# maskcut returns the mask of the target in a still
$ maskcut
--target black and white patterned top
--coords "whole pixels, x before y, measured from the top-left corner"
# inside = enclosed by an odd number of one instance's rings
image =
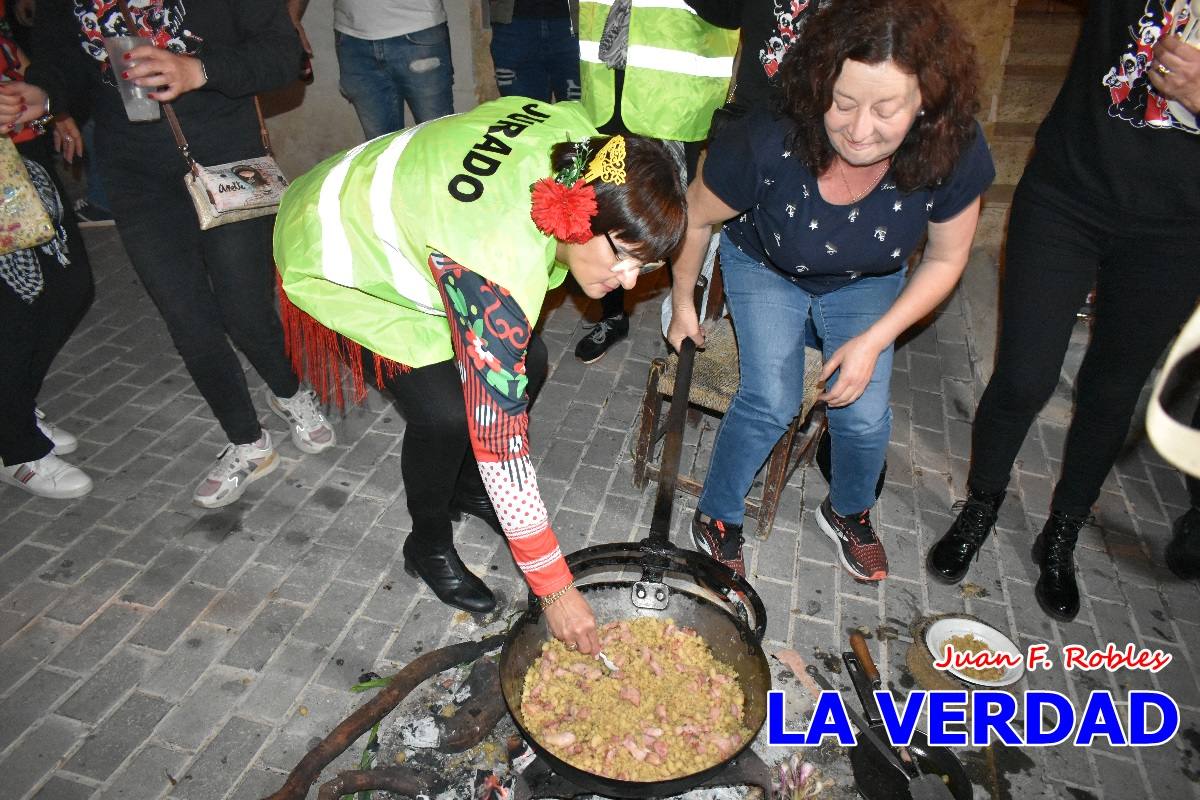
[[[814,174],[789,150],[788,142],[794,127],[788,119],[760,109],[725,127],[711,144],[704,168],[704,183],[720,200],[744,213],[726,223],[724,230],[734,245],[753,258],[784,273],[805,290],[817,295],[829,292],[863,276],[887,274],[901,268],[926,231],[927,223],[950,220],[981,195],[995,177],[994,165],[981,129],[965,150],[953,174],[937,187],[902,193],[897,188],[889,170],[871,192],[853,205],[833,205],[821,197]]]

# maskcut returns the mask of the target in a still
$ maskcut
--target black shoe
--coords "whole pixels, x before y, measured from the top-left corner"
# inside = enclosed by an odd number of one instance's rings
[[[929,574],[940,582],[948,584],[958,583],[965,577],[972,561],[994,526],[998,515],[998,510],[1005,496],[1004,491],[994,494],[987,494],[969,490],[967,499],[952,506],[960,512],[951,527],[928,551],[926,563]]]
[[[1076,617],[1080,606],[1079,592],[1076,580],[1073,553],[1080,529],[1091,521],[1089,517],[1078,517],[1052,511],[1042,531],[1035,540],[1032,550],[1032,557],[1039,567],[1040,576],[1035,587],[1036,599],[1045,613],[1055,619],[1062,621],[1071,621]]]
[[[482,520],[497,534],[502,537],[506,535],[490,498],[486,496],[480,497],[469,496],[464,493],[456,492],[451,500],[449,509],[453,518],[457,519],[462,514],[468,514]]]
[[[404,569],[409,575],[421,578],[443,603],[472,613],[484,613],[492,611],[496,606],[495,596],[480,579],[467,569],[455,550],[423,554],[413,553],[409,546],[411,538],[403,546]]]
[[[1174,522],[1173,537],[1166,549],[1166,565],[1180,579],[1189,580],[1200,577],[1200,507],[1193,507]]]
[[[578,343],[575,350],[575,356],[585,363],[590,364],[602,358],[610,347],[628,335],[629,325],[629,317],[623,313],[619,315],[601,319]]]
[[[79,228],[107,227],[115,225],[115,219],[109,210],[96,205],[84,199],[80,199],[73,207]]]

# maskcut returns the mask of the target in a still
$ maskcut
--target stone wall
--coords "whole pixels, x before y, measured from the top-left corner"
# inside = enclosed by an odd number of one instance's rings
[[[981,111],[979,117],[985,125],[995,122],[1011,37],[1016,0],[948,0],[950,6],[960,19],[974,40],[981,69],[982,81],[980,96]]]
[[[326,157],[364,141],[362,131],[352,107],[340,94],[338,88],[338,69],[332,25],[332,2],[311,2],[303,21],[314,51],[314,83],[306,87],[298,82],[263,99],[274,148],[281,165],[289,176],[299,175]],[[452,43],[452,56],[455,73],[454,98],[455,110],[467,111],[478,103],[476,88],[479,74],[474,53],[480,49],[487,60],[486,77],[490,80],[490,59],[482,32],[479,0],[444,0]],[[474,47],[462,46],[467,42],[474,43]]]

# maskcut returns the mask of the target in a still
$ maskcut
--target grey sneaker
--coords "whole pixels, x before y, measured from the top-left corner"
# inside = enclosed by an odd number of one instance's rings
[[[249,484],[269,474],[278,466],[279,460],[271,441],[270,433],[264,429],[258,442],[238,445],[230,444],[220,453],[216,464],[197,488],[193,496],[193,503],[204,508],[218,508],[234,503],[242,496]]]
[[[268,403],[273,412],[291,425],[291,440],[299,450],[309,454],[319,453],[336,444],[335,432],[319,408],[315,394],[311,389],[302,389],[290,398],[280,398],[269,392]]]
[[[111,227],[115,225],[115,219],[110,211],[94,204],[85,199],[79,199],[73,207],[79,228]]]

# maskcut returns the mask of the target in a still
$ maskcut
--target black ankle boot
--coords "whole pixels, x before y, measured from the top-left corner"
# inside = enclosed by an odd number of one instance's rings
[[[482,496],[472,496],[465,492],[457,490],[451,500],[449,508],[452,515],[457,519],[459,515],[464,513],[478,518],[486,523],[498,536],[505,537],[504,531],[494,507],[490,499],[486,494]]]
[[[930,549],[927,556],[927,569],[931,576],[942,583],[951,584],[960,582],[965,576],[974,557],[993,528],[998,515],[998,510],[1005,496],[1003,491],[993,494],[977,492],[969,489],[967,499],[956,505],[960,510],[957,517],[949,530]]]
[[[454,549],[424,553],[411,546],[411,535],[403,547],[404,569],[409,575],[421,578],[444,604],[474,613],[484,613],[492,611],[496,606],[495,597],[482,581],[467,569]]]
[[[1166,548],[1166,564],[1177,577],[1188,580],[1200,577],[1200,506],[1194,506],[1175,521],[1173,528],[1173,538]]]
[[[1091,520],[1087,517],[1078,517],[1052,511],[1042,531],[1035,540],[1032,550],[1032,557],[1039,567],[1040,576],[1035,588],[1035,595],[1039,604],[1045,613],[1055,619],[1063,621],[1072,621],[1079,611],[1080,603],[1078,587],[1076,582],[1073,553],[1080,529]]]

